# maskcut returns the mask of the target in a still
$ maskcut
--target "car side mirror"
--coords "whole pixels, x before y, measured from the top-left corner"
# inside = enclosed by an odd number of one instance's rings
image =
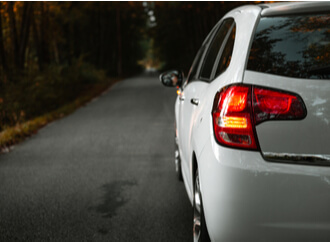
[[[182,71],[176,70],[171,70],[163,73],[159,76],[161,83],[165,86],[171,87],[175,87],[179,88],[181,87],[183,82],[184,74]]]

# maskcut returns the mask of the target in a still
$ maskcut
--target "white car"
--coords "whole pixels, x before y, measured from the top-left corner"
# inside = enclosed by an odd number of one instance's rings
[[[176,170],[179,178],[183,179],[185,187],[194,209],[193,234],[196,241],[330,241],[330,2],[293,2],[285,3],[242,6],[231,11],[222,18],[206,38],[195,59],[186,80],[183,80],[183,72],[176,70],[165,72],[159,77],[164,85],[178,87],[178,95],[175,105],[176,137],[177,148],[176,155]]]

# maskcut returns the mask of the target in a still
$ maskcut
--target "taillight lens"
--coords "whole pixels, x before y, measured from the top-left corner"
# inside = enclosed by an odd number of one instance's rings
[[[303,100],[298,95],[281,91],[276,90],[272,90],[258,87],[253,87],[253,107],[255,120],[255,124],[258,124],[264,121],[269,120],[297,120],[305,118],[307,114],[305,106]]]
[[[218,142],[223,145],[234,147],[250,149],[257,149],[257,145],[254,134],[251,108],[251,92],[252,88],[249,86],[237,85],[239,86],[230,86],[217,94],[215,100],[212,113],[213,119],[213,124],[215,136]]]
[[[258,146],[257,137],[255,131],[255,125],[267,120],[290,120],[303,119],[307,113],[305,106],[302,100],[298,95],[281,91],[247,85],[234,85],[225,88],[221,91],[217,93],[215,98],[212,112],[214,132],[217,141],[221,144],[227,146],[239,148],[257,150]]]

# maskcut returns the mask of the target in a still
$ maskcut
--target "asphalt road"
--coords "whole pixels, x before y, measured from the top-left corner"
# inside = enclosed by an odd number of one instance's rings
[[[192,241],[192,209],[182,182],[177,181],[174,170],[174,115],[175,89],[162,87],[157,77],[142,76],[125,80],[116,84],[105,94],[68,116],[46,126],[35,135],[18,145],[9,153],[0,155],[0,241]]]

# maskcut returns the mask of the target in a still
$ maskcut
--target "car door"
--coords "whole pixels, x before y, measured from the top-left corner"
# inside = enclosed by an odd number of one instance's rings
[[[191,162],[193,150],[191,144],[192,130],[196,114],[204,101],[205,97],[205,93],[214,76],[214,66],[219,55],[228,37],[228,34],[232,28],[234,20],[230,18],[223,21],[215,27],[207,39],[204,43],[195,60],[187,80],[179,97],[179,139],[179,143],[182,165],[183,178],[191,185],[191,178],[190,174],[191,168]]]
[[[199,83],[199,84],[195,81],[197,72],[200,66],[202,57],[203,58],[206,47],[205,43],[198,52],[191,69],[185,84],[184,84],[181,92],[179,95],[179,120],[178,125],[179,147],[181,159],[182,171],[182,175],[185,180],[189,178],[189,171],[187,153],[188,155],[187,146],[187,142],[189,139],[186,135],[190,135],[191,131],[190,128],[191,124],[191,120],[193,112],[197,107],[196,103],[192,102],[199,102],[199,100],[196,100],[202,91],[203,87],[198,86],[203,84]],[[195,97],[195,100],[190,100]]]

